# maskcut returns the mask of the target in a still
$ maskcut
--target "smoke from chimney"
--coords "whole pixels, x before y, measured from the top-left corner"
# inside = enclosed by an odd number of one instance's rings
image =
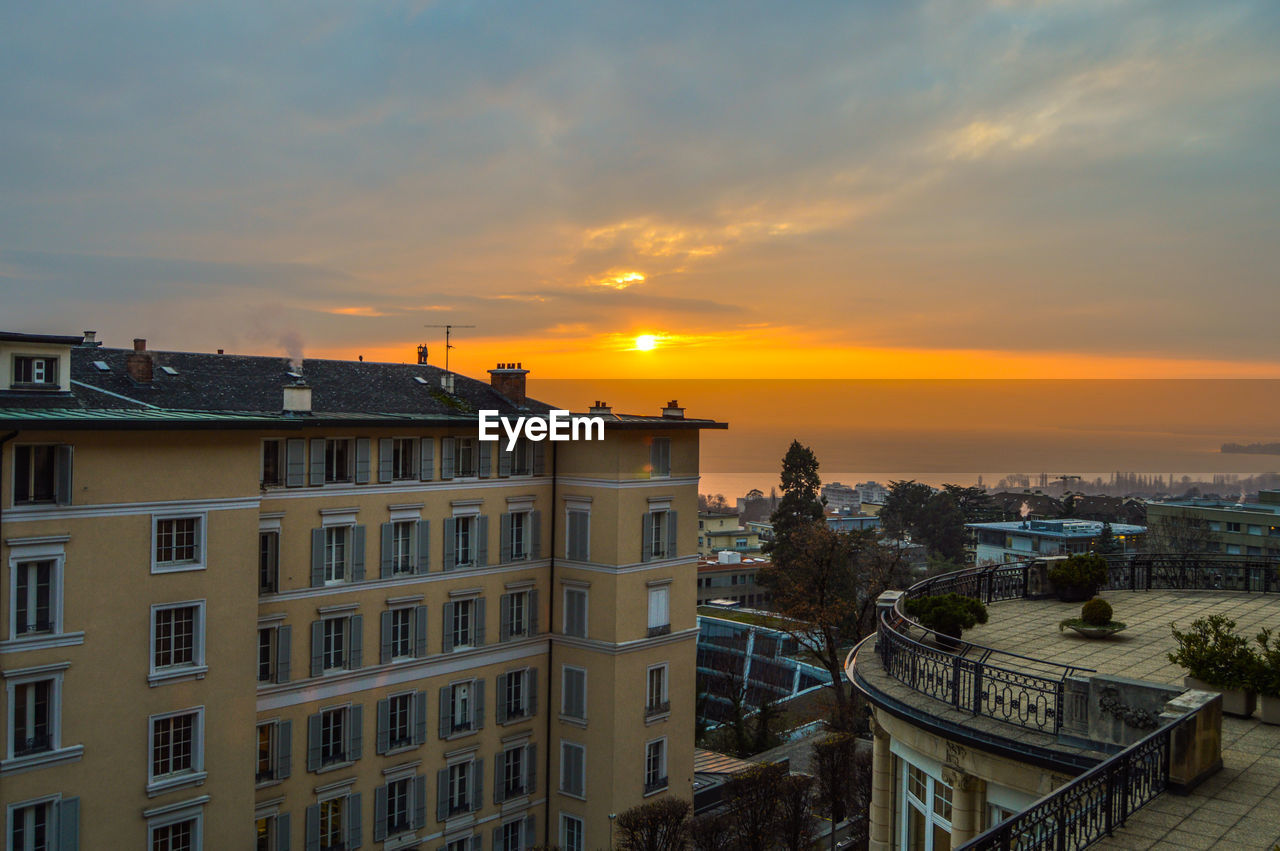
[[[298,333],[293,331],[288,331],[280,334],[278,340],[290,362],[291,369],[295,372],[301,373],[304,359],[302,339]]]

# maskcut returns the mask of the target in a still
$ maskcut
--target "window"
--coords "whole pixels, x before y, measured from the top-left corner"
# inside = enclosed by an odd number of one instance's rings
[[[498,760],[500,772],[496,780],[498,784],[496,791],[498,800],[501,801],[525,795],[527,791],[526,775],[527,767],[525,758],[526,754],[526,746],[518,746],[505,749],[500,755]]]
[[[203,677],[207,670],[204,657],[204,638],[205,630],[204,617],[205,605],[204,600],[180,603],[151,606],[152,631],[150,684],[154,685],[160,682],[177,678]]]
[[[565,666],[562,670],[562,702],[561,715],[567,718],[586,721],[586,669]]]
[[[455,477],[473,477],[477,475],[477,447],[475,438],[455,438]]]
[[[501,641],[536,635],[536,604],[537,594],[536,590],[511,592],[503,595],[500,600],[501,610]]]
[[[202,516],[154,518],[153,563],[153,572],[198,569],[203,569],[204,525]]]
[[[52,796],[44,799],[9,806],[7,823],[8,841],[3,847],[9,851],[54,851],[54,849],[78,847],[79,798],[62,798]]]
[[[474,600],[462,600],[453,604],[453,613],[451,629],[452,633],[452,647],[457,648],[469,647],[473,641],[473,618]]]
[[[362,645],[363,617],[357,614],[325,617],[312,623],[310,676],[317,677],[332,671],[359,669],[362,663]]]
[[[494,830],[494,851],[521,851],[530,846],[525,843],[527,830],[532,835],[532,830],[528,827],[530,817],[506,822]]]
[[[566,635],[586,638],[588,630],[588,602],[587,589],[583,588],[566,587],[564,591],[564,616],[563,631]]]
[[[391,696],[386,699],[386,745],[380,749],[380,753],[416,745],[414,720],[416,696],[414,692],[410,692]]]
[[[474,762],[469,760],[451,765],[445,770],[447,779],[446,795],[447,803],[446,816],[451,816],[468,812],[473,809],[471,791]]]
[[[52,751],[56,746],[53,720],[55,683],[51,678],[17,684],[12,691],[12,731],[10,745],[10,757],[22,757]]]
[[[321,715],[320,734],[320,760],[321,766],[325,766],[347,762],[347,709],[343,707],[323,711]]]
[[[644,515],[642,551],[642,561],[658,558],[670,558],[676,555],[674,547],[675,523],[676,512],[668,510],[649,511]]]
[[[477,567],[487,565],[488,517],[483,515],[464,515],[445,518],[444,542],[445,546],[444,567],[445,571],[468,567]]]
[[[285,470],[284,441],[279,439],[267,439],[262,442],[261,483],[262,487],[279,487],[285,484]]]
[[[928,851],[951,848],[951,835],[952,791],[950,786],[934,778],[918,767],[904,761],[902,776],[902,788],[904,803],[901,814],[902,822],[900,829],[907,840],[907,846]]]
[[[257,725],[257,759],[255,777],[256,783],[261,784],[276,782],[287,778],[290,773],[291,732],[292,721],[271,721]]]
[[[585,746],[567,741],[561,741],[560,792],[578,797],[585,797]]]
[[[415,451],[416,440],[412,438],[395,438],[392,444],[392,480],[418,480],[420,472]]]
[[[483,727],[484,681],[473,679],[452,683],[441,688],[440,693],[440,738],[445,739],[473,732]]]
[[[317,805],[318,809],[318,847],[327,851],[335,851],[345,848],[346,840],[348,797],[344,795],[322,801]]]
[[[652,478],[667,477],[671,476],[670,447],[670,438],[662,437],[654,437],[650,446],[650,474]]]
[[[534,450],[532,442],[524,438],[519,438],[511,455],[511,475],[517,476],[532,475],[534,466]]]
[[[414,655],[412,622],[413,610],[408,608],[403,608],[390,611],[391,631],[390,629],[391,655],[392,659],[410,658]]]
[[[567,511],[566,558],[577,561],[588,561],[590,556],[589,543],[589,523],[590,515],[587,511],[571,509]]]
[[[669,598],[669,585],[663,585],[649,588],[648,596],[648,637],[663,635],[670,632]]]
[[[561,813],[560,818],[560,845],[563,851],[585,851],[584,824],[582,819],[573,815]]]
[[[400,575],[411,574],[415,572],[415,560],[414,543],[417,521],[398,521],[391,524],[391,570],[393,575]]]
[[[52,559],[45,559],[35,561],[19,562],[13,567],[14,581],[13,599],[14,603],[12,638],[17,638],[57,632],[61,599],[58,583],[60,571],[58,562]]]
[[[529,512],[513,512],[508,515],[509,529],[505,537],[508,549],[508,561],[514,561],[528,559],[530,555],[528,540],[529,524]]]
[[[1225,523],[1227,532],[1241,532],[1241,524],[1237,522],[1229,522]]]
[[[347,581],[348,571],[348,542],[350,526],[332,526],[324,528],[324,584],[330,584],[339,583]]]
[[[444,605],[444,652],[482,646],[485,642],[485,600],[477,598],[455,600]]]
[[[358,704],[327,707],[307,718],[307,770],[319,773],[331,767],[345,765],[360,759],[362,752],[362,706]]]
[[[257,683],[270,683],[274,677],[275,671],[276,645],[276,629],[272,627],[259,627],[258,635]]]
[[[201,846],[201,827],[199,818],[187,818],[182,820],[150,827],[150,851],[197,851]]]
[[[71,447],[67,445],[16,445],[14,451],[14,482],[13,501],[15,505],[20,504],[44,503],[71,504]]]
[[[280,531],[276,530],[268,530],[259,532],[259,554],[258,591],[259,595],[278,592],[279,554]]]
[[[58,358],[53,357],[14,356],[11,389],[57,389],[59,385],[58,376]]]
[[[386,827],[386,835],[394,835],[412,830],[413,826],[410,816],[410,801],[412,778],[404,778],[388,782],[386,786],[386,805],[385,809]]]
[[[194,785],[203,780],[203,707],[151,717],[151,755],[147,789],[149,794],[179,786]]]
[[[644,782],[644,793],[649,794],[667,788],[668,783],[667,779],[665,738],[649,742],[645,745]]]
[[[497,679],[498,693],[497,720],[501,725],[511,721],[532,717],[536,712],[537,671],[533,667],[500,673]]]
[[[347,618],[336,617],[322,620],[322,671],[344,670],[347,666],[348,652],[348,634],[349,622]]]
[[[648,667],[647,678],[646,701],[646,718],[669,712],[670,708],[667,689],[667,676],[668,668],[667,663]]]
[[[256,838],[255,851],[289,851],[289,823],[290,819],[288,813],[273,813],[259,816],[255,819],[255,832]]]
[[[350,439],[325,439],[324,444],[324,483],[343,483],[352,481],[352,455]]]

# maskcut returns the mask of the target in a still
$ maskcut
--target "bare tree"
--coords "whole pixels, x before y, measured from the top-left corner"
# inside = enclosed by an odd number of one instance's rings
[[[834,733],[814,743],[812,764],[816,779],[816,797],[819,805],[827,814],[831,822],[832,847],[834,847],[836,826],[846,819],[853,819],[849,836],[854,837],[866,831],[867,810],[870,801],[871,767],[870,756],[858,747],[859,741],[855,736],[845,733]]]
[[[694,818],[689,826],[694,851],[733,851],[733,841],[732,814],[726,811],[721,811]]]
[[[808,851],[816,837],[813,808],[814,778],[804,774],[794,774],[785,777],[779,785],[776,835],[780,845],[786,851]]]
[[[618,816],[616,823],[619,832],[617,847],[623,851],[682,851],[688,847],[691,806],[688,801],[675,798],[664,798],[629,809]]]
[[[1183,509],[1173,514],[1154,517],[1150,518],[1147,536],[1149,548],[1154,552],[1165,553],[1197,553],[1209,551],[1211,543],[1214,539],[1207,521],[1200,517],[1194,516]]]
[[[758,764],[731,776],[724,786],[725,796],[733,816],[731,822],[734,848],[740,851],[770,851],[774,843],[773,838],[777,832],[779,808],[779,790],[788,772],[785,764]]]

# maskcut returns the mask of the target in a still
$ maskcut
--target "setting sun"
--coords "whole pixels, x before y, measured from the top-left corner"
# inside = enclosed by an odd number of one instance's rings
[[[650,351],[654,349],[657,341],[655,335],[640,335],[635,338],[635,349],[642,351]]]

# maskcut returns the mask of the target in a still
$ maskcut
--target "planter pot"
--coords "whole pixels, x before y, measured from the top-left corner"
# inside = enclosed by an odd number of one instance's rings
[[[1106,638],[1116,634],[1126,627],[1078,625],[1069,623],[1066,626],[1082,636],[1091,639],[1097,639]]]
[[[1248,717],[1253,714],[1257,704],[1257,697],[1255,693],[1239,689],[1235,690],[1225,690],[1193,677],[1184,677],[1184,685],[1188,688],[1221,693],[1223,698],[1222,711],[1226,714],[1239,717]]]
[[[1259,717],[1265,723],[1269,724],[1280,725],[1280,696],[1273,696],[1259,695]]]

